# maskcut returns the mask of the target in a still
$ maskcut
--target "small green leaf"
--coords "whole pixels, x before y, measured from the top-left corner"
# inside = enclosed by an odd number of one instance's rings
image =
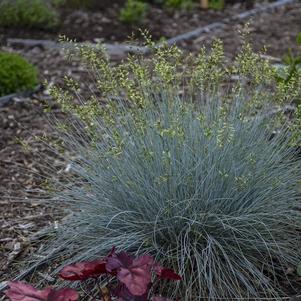
[[[285,64],[290,65],[294,62],[294,55],[293,57],[291,49],[288,49],[288,52],[283,56],[283,60]]]
[[[298,45],[301,45],[301,32],[299,33],[298,34],[296,38],[296,41]]]
[[[301,260],[297,266],[297,275],[301,277]]]
[[[301,64],[301,56],[297,57],[296,56],[295,63],[296,65]]]

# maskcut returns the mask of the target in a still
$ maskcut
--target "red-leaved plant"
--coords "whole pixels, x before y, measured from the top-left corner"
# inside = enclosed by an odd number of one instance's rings
[[[59,274],[60,278],[71,281],[85,281],[92,278],[96,280],[100,284],[106,283],[99,287],[99,300],[106,301],[116,300],[117,301],[170,301],[172,300],[159,296],[150,296],[150,291],[153,285],[154,274],[160,279],[179,280],[182,278],[173,271],[159,265],[150,255],[146,255],[136,258],[129,255],[125,252],[116,253],[114,247],[109,254],[103,259],[72,264],[63,268]],[[9,289],[5,292],[7,297],[12,301],[77,301],[80,295],[73,289],[67,288],[56,290],[49,287],[42,290],[38,290],[31,286],[22,282],[9,282]]]

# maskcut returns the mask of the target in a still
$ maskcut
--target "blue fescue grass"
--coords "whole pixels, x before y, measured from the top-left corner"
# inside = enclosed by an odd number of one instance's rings
[[[275,89],[271,89],[274,71],[246,48],[245,53],[239,55],[234,70],[239,69],[241,85],[222,93],[219,87],[228,76],[229,68],[223,68],[220,62],[221,54],[219,45],[210,57],[201,52],[190,70],[177,71],[182,63],[177,49],[160,50],[149,63],[150,69],[145,68],[147,61],[140,62],[132,59],[118,67],[109,66],[107,61],[88,51],[81,51],[92,64],[92,72],[96,77],[96,84],[106,102],[99,106],[93,97],[89,106],[71,106],[77,117],[66,121],[61,136],[66,148],[72,151],[70,162],[72,176],[55,180],[52,186],[54,193],[49,203],[68,208],[69,214],[54,231],[48,233],[46,248],[50,260],[59,258],[60,265],[55,269],[54,274],[66,263],[103,256],[112,246],[135,253],[152,253],[165,266],[175,269],[184,278],[180,283],[163,286],[164,292],[184,300],[203,300],[256,298],[260,297],[277,298],[283,294],[280,283],[286,278],[287,267],[295,267],[301,258],[300,249],[301,213],[295,208],[300,202],[300,183],[301,175],[300,162],[292,146],[292,134],[286,126],[279,127],[278,117],[268,114],[271,98],[287,99],[291,90],[295,96],[294,82],[285,87],[281,82]],[[69,109],[71,96],[54,87],[53,93],[64,109]],[[183,84],[190,75],[191,80]],[[74,85],[68,80],[69,88]],[[277,126],[278,132],[272,135]]]
[[[225,114],[223,104],[216,99],[208,99],[207,104],[198,105],[185,102],[184,98],[166,94],[158,96],[151,96],[147,107],[136,112],[145,126],[137,126],[136,117],[120,100],[117,105],[124,113],[121,118],[118,114],[114,120],[114,128],[99,120],[95,129],[100,138],[92,144],[79,130],[79,123],[74,123],[78,133],[65,135],[65,140],[79,157],[71,164],[76,178],[68,186],[64,182],[60,194],[55,196],[59,203],[68,205],[72,213],[61,225],[55,234],[54,246],[62,248],[58,256],[67,256],[73,261],[88,259],[105,254],[113,246],[134,252],[154,254],[166,266],[174,268],[184,277],[174,292],[184,300],[198,300],[206,298],[278,297],[281,291],[278,281],[284,278],[286,269],[290,266],[295,266],[300,259],[300,213],[293,208],[300,202],[299,192],[301,175],[300,163],[289,143],[289,133],[284,130],[271,139],[271,133],[264,116],[241,118],[244,100],[238,96]],[[115,151],[120,142],[123,150]]]

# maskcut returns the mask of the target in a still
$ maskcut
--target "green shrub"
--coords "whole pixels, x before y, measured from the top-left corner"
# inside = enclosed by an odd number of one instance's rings
[[[61,136],[67,150],[72,150],[71,156],[65,155],[72,172],[61,180],[54,180],[51,186],[54,192],[49,204],[67,207],[71,214],[55,229],[49,231],[44,252],[49,264],[58,257],[62,259],[57,266],[58,270],[67,263],[95,258],[107,253],[112,246],[133,252],[153,254],[164,265],[171,267],[183,277],[182,282],[171,287],[161,287],[160,290],[181,300],[206,300],[256,298],[278,298],[282,293],[279,282],[287,281],[285,272],[288,266],[296,266],[301,257],[300,233],[301,212],[294,208],[300,203],[301,164],[292,147],[292,131],[281,123],[283,115],[271,114],[271,108],[292,100],[300,91],[300,82],[278,83],[275,78],[276,70],[246,43],[232,65],[225,61],[221,42],[216,42],[209,54],[203,48],[197,56],[184,54],[176,47],[155,47],[152,57],[131,56],[120,65],[112,65],[106,55],[84,46],[75,46],[76,51],[95,78],[95,82],[99,91],[98,97],[92,96],[80,105],[74,103],[74,95],[79,95],[78,85],[71,78],[66,78],[67,90],[57,87],[51,88],[51,93],[65,111],[73,114],[64,125],[60,124]],[[233,84],[234,74],[239,80]],[[272,131],[279,129],[273,138]]]
[[[194,6],[193,5],[198,3],[200,1],[194,0],[157,0],[147,1],[147,0],[144,2],[150,2],[155,3],[166,6],[166,7],[178,9],[190,9]],[[224,0],[210,0],[209,3],[209,8],[214,9],[220,10],[224,8],[225,3]]]
[[[31,90],[37,85],[38,81],[36,68],[29,63],[23,58],[19,55],[10,53],[0,52],[0,96],[22,91]]]
[[[286,82],[290,81],[293,76],[301,76],[301,53],[294,54],[290,48],[289,48],[283,59],[284,66],[280,64],[278,71],[278,78],[280,81],[284,81]],[[301,46],[301,33],[299,33],[296,38],[296,41],[297,45]]]
[[[51,28],[58,24],[58,18],[56,13],[50,5],[48,5],[46,1],[40,0],[0,0],[0,26],[15,27],[44,28]]]
[[[141,22],[146,14],[148,6],[147,4],[140,0],[127,0],[125,6],[121,9],[120,14],[120,19],[122,22],[129,23],[137,23]]]
[[[223,9],[225,5],[225,1],[223,0],[210,0],[209,3],[209,8],[217,10],[221,10]]]
[[[167,7],[176,8],[190,9],[192,6],[194,1],[192,0],[165,0],[164,3]]]

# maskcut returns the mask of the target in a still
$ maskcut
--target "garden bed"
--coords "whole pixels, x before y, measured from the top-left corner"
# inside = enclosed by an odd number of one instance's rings
[[[46,207],[32,203],[22,202],[22,198],[25,198],[24,188],[31,189],[43,189],[43,179],[36,174],[41,172],[37,153],[43,151],[42,145],[37,144],[37,152],[26,152],[18,140],[30,141],[34,135],[42,132],[50,133],[51,129],[47,124],[47,117],[43,109],[42,102],[52,102],[46,91],[36,93],[30,98],[20,97],[10,104],[0,109],[0,191],[2,191],[0,204],[2,212],[0,222],[1,226],[0,251],[0,280],[5,282],[16,269],[19,260],[37,248],[31,242],[32,238],[37,231],[58,221],[62,216],[61,210],[53,211]],[[277,63],[287,51],[290,46],[294,52],[297,48],[295,38],[301,27],[301,3],[288,5],[272,13],[267,13],[253,17],[250,27],[252,42],[257,50],[262,49],[263,45],[268,46],[267,54],[273,56]],[[57,49],[45,49],[38,47],[22,47],[17,49],[11,48],[4,48],[10,51],[16,51],[23,55],[39,68],[42,79],[46,79],[52,83],[58,83],[64,73],[71,74],[85,82],[88,74],[76,64],[72,65],[65,60],[61,51]],[[193,39],[180,43],[182,48],[197,53],[203,45],[209,45],[213,38],[218,37],[223,40],[227,57],[231,58],[240,45],[237,29],[243,25],[236,22],[229,22],[223,27]],[[167,12],[159,12],[154,9],[154,15],[165,17],[168,22],[157,24],[159,29],[164,28],[165,32],[155,29],[151,29],[153,36],[158,39],[162,36],[171,37],[212,21],[218,20],[218,15],[224,17],[226,12],[215,11],[211,13],[203,12],[204,19],[188,22],[184,25],[184,21],[192,18],[188,13],[178,12],[179,17],[172,16],[173,22],[168,17]],[[79,40],[95,40],[95,37],[110,41],[124,41],[133,28],[115,26],[113,32],[98,29],[90,36],[82,34],[75,36],[76,30],[64,33]],[[9,37],[56,39],[59,32],[26,31],[20,32],[14,30],[0,31],[2,41]],[[8,196],[14,195],[20,202],[14,203]],[[177,24],[173,28],[171,24],[176,20],[181,20],[181,25]],[[74,28],[84,27],[81,22]],[[236,13],[243,8],[236,6]],[[235,11],[232,6],[230,11],[229,15]],[[78,14],[93,14],[84,12],[78,12]],[[88,23],[87,27],[96,23]],[[206,14],[209,18],[205,19]]]
[[[60,23],[58,26],[48,30],[44,29],[8,28],[0,28],[0,41],[4,42],[8,38],[23,38],[57,40],[59,35],[65,35],[69,38],[73,38],[79,41],[89,41],[122,42],[127,40],[133,33],[139,38],[139,31],[147,29],[155,41],[163,38],[170,38],[194,29],[235,15],[253,7],[253,4],[250,5],[251,1],[227,1],[229,4],[222,10],[206,10],[202,9],[197,5],[191,9],[187,10],[162,8],[162,6],[151,4],[145,17],[139,24],[126,24],[120,21],[119,13],[125,2],[124,0],[117,1],[100,1],[94,10],[77,10],[65,8],[59,9]],[[255,6],[265,5],[268,1],[255,1]]]

